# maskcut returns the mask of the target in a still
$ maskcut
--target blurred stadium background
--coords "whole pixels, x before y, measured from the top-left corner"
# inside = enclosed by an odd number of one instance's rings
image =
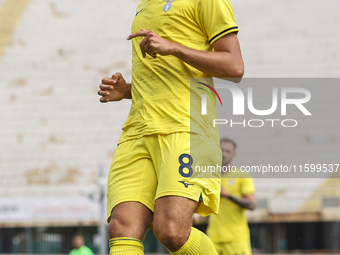
[[[119,70],[129,82],[131,75],[131,42],[126,41],[139,0],[95,0],[0,0],[0,253],[65,254],[71,250],[71,236],[79,231],[85,236],[86,244],[96,253],[101,252],[100,216],[103,208],[106,177],[120,134],[122,125],[126,119],[130,105],[129,101],[101,105],[96,93],[102,77],[109,76]],[[339,78],[340,74],[340,14],[340,0],[319,1],[315,0],[262,0],[258,1],[238,0],[231,1],[234,7],[236,21],[240,27],[239,37],[246,66],[245,77],[308,77]],[[257,210],[248,214],[254,253],[340,253],[340,179],[334,178],[327,180],[302,179],[271,180],[255,179],[258,201]],[[145,252],[165,252],[150,230],[145,240]],[[340,138],[338,133],[331,142],[339,146]]]

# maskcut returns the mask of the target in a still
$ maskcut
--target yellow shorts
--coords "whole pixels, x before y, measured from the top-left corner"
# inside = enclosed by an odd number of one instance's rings
[[[249,240],[247,241],[241,241],[222,243],[214,243],[216,249],[219,255],[252,255],[250,242]]]
[[[220,173],[216,172],[212,173],[203,173],[199,171],[204,166],[216,165],[217,164],[221,165],[222,156],[220,147],[214,143],[197,134],[183,133],[173,133],[166,135],[150,135],[137,139],[129,140],[119,144],[115,153],[111,166],[108,179],[108,190],[107,194],[108,202],[107,209],[108,221],[110,221],[112,209],[120,203],[128,201],[137,201],[143,204],[152,211],[154,211],[155,200],[161,197],[173,195],[184,197],[197,201],[202,201],[196,213],[206,216],[212,213],[218,214],[220,195]]]

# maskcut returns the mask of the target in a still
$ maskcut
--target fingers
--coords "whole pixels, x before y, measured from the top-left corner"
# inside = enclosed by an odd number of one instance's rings
[[[113,89],[112,87],[110,88],[102,84],[100,86],[100,90],[98,91],[98,95],[103,96],[108,96],[110,95],[110,91],[114,90]]]
[[[151,31],[148,31],[142,28],[141,30],[131,34],[127,37],[127,40],[130,40],[136,37],[140,36],[144,37],[148,35]]]
[[[151,30],[148,31],[143,28],[141,30],[134,33],[127,37],[129,38],[126,39],[130,40],[133,38],[140,36],[144,37],[140,44],[140,48],[144,59],[146,56],[146,54],[148,54],[152,57],[155,58],[157,57],[157,53],[153,47],[151,47],[152,40],[151,39],[154,35],[155,37],[155,32]]]
[[[109,101],[108,97],[101,97],[100,100],[101,103],[105,103],[109,102]]]
[[[146,56],[146,54],[149,54],[151,57],[156,58],[157,53],[156,52],[154,46],[150,45],[153,43],[153,34],[151,33],[144,38],[140,44],[140,48],[142,52],[144,59]]]
[[[146,36],[141,42],[139,45],[140,45],[140,48],[144,59],[146,57],[147,47],[147,43],[148,39]]]
[[[150,38],[147,42],[146,47],[145,47],[148,54],[155,59],[157,54],[154,47],[151,45],[152,41]]]
[[[104,103],[109,102],[109,96],[105,96],[101,95],[105,93],[101,93],[101,91],[98,91],[98,95],[100,95],[101,96],[99,100],[100,102]]]
[[[100,91],[99,89],[97,93],[100,97],[101,95],[100,102],[105,103],[110,101],[111,92],[113,92],[115,88],[115,85],[118,84],[121,79],[125,82],[123,77],[122,74],[117,72],[110,78],[108,77],[106,77],[102,79],[102,83],[99,85]]]
[[[143,58],[147,57],[146,56],[146,52],[147,54],[149,50],[148,48],[150,43],[149,44],[149,40],[151,36],[151,34],[148,35],[144,38],[140,44],[141,52],[142,50]]]
[[[117,83],[116,82],[117,79],[115,78],[116,79],[106,77],[102,79],[102,84],[100,84],[99,88],[101,89],[97,92],[100,97],[101,95],[100,102],[104,103],[109,102],[110,91],[112,91],[114,87],[112,86]],[[116,73],[114,76],[117,75]]]
[[[115,78],[113,78],[106,77],[102,79],[102,84],[107,85],[115,85],[117,81],[117,78],[113,79]]]
[[[147,54],[148,53],[150,56],[150,40],[148,40],[145,46],[145,50]]]
[[[102,84],[109,85],[115,85],[119,80],[123,78],[121,73],[115,73],[111,78],[107,77],[103,78],[102,80]]]
[[[109,102],[109,100],[110,92],[107,90],[103,90],[107,88],[107,87],[111,87],[106,85],[101,84],[100,86],[100,90],[97,92],[100,97],[101,95],[100,102],[104,103]],[[112,88],[111,91],[113,88],[112,86]]]
[[[112,74],[112,79],[114,83],[114,84],[119,81],[119,80],[123,78],[122,74],[117,72],[117,74],[116,72],[113,76]]]

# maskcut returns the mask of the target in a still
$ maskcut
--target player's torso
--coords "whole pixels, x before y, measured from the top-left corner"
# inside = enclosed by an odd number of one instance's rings
[[[195,4],[197,0],[178,0],[166,2],[162,0],[143,0],[137,7],[136,14],[132,26],[132,33],[139,31],[143,28],[147,30],[153,30],[164,39],[198,50],[207,50],[211,51],[212,47],[209,43],[207,36],[196,21],[197,11]],[[156,60],[149,56],[143,58],[139,44],[144,39],[140,37],[133,39],[133,81],[136,86],[133,91],[136,101],[141,98],[146,98],[153,95],[168,97],[189,96],[190,78],[199,78],[208,76],[173,56],[163,56],[157,55]],[[152,91],[148,90],[152,86]]]
[[[226,173],[228,174],[223,174],[221,180],[221,185],[227,190],[230,195],[237,197],[242,197],[242,178],[237,178],[231,173]],[[243,216],[244,210],[245,209],[241,208],[233,202],[228,199],[221,199],[221,210],[228,211],[228,213],[232,214],[234,218],[238,219]]]
[[[172,55],[162,56],[158,54],[156,60],[148,55],[144,59],[139,45],[144,37],[137,37],[131,40],[133,45],[132,64],[132,105],[129,117],[123,128],[124,133],[120,141],[150,134],[167,134],[173,132],[196,132],[218,143],[218,130],[212,126],[212,119],[216,118],[216,107],[213,100],[208,99],[207,105],[210,115],[201,121],[200,108],[202,90],[197,89],[198,85],[194,85],[194,91],[190,87],[191,78],[198,78],[203,82],[213,86],[211,77]],[[137,7],[132,27],[132,33],[139,31],[143,28],[147,30],[152,30],[166,40],[198,50],[207,51],[212,51],[213,49],[204,30],[199,24],[196,4],[198,0],[176,0],[168,3],[162,0],[143,0]]]
[[[225,177],[225,175],[221,180],[222,185],[225,187],[228,192],[234,196],[240,197],[241,195],[241,191],[242,179],[233,177],[234,176],[229,176]]]

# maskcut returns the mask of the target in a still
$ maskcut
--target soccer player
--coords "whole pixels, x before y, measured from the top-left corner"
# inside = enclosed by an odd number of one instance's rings
[[[98,92],[101,102],[119,101],[124,98],[132,99],[132,106],[111,165],[108,181],[108,213],[110,244],[110,254],[143,254],[144,250],[142,240],[152,222],[154,232],[159,241],[168,248],[171,254],[182,255],[212,255],[217,254],[212,242],[206,235],[191,226],[191,217],[195,211],[204,216],[218,213],[220,194],[220,179],[218,175],[211,175],[217,178],[198,178],[194,172],[195,166],[214,165],[222,160],[218,129],[212,125],[213,119],[217,117],[215,104],[211,98],[207,102],[208,115],[201,116],[200,107],[202,90],[190,86],[192,79],[200,79],[212,87],[212,77],[241,79],[244,72],[243,61],[237,36],[238,28],[234,19],[232,6],[228,0],[142,0],[138,6],[132,26],[132,32],[127,39],[132,41],[133,48],[132,71],[132,84],[126,82],[120,73],[116,73],[110,78],[103,78]]]
[[[74,248],[69,254],[70,255],[93,255],[93,252],[86,246],[85,245],[84,237],[80,234],[75,234],[77,235],[74,235],[72,240],[72,244]]]
[[[255,192],[253,181],[249,174],[238,172],[233,172],[231,168],[232,166],[232,161],[235,155],[236,143],[228,138],[222,138],[220,144],[223,157],[222,164],[227,167],[228,171],[222,175],[220,210],[218,215],[211,215],[209,219],[209,224],[206,232],[213,242],[219,254],[220,255],[233,255],[237,254],[244,255],[251,255],[250,236],[249,230],[246,217],[246,210],[254,210],[256,205]]]

